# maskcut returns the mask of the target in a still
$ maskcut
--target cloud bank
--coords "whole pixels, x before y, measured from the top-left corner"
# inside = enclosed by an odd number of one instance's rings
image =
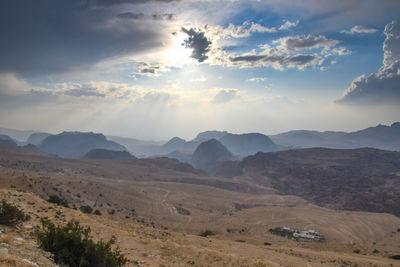
[[[350,87],[346,90],[341,98],[336,100],[335,103],[346,104],[399,104],[400,98],[400,26],[397,22],[393,22],[386,25],[384,32],[386,36],[383,47],[384,55],[383,65],[377,73],[373,73],[369,75],[362,75],[354,79]]]

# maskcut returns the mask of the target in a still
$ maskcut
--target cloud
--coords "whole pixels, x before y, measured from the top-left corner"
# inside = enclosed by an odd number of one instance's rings
[[[395,62],[400,59],[400,25],[396,22],[394,21],[386,25],[384,32],[386,36],[383,47],[384,55],[383,65],[386,67],[389,66]]]
[[[238,66],[243,68],[258,67],[271,67],[278,70],[283,70],[287,68],[296,68],[300,70],[313,66],[314,67],[321,65],[324,61],[324,58],[317,54],[294,54],[288,53],[284,50],[279,50],[275,48],[264,45],[264,50],[258,53],[253,51],[254,52],[247,53],[240,55],[229,56],[230,64],[232,66]]]
[[[276,27],[267,27],[257,23],[245,21],[240,25],[235,25],[231,23],[225,28],[219,25],[214,26],[208,25],[204,26],[204,31],[205,31],[214,38],[218,39],[237,38],[244,38],[249,37],[252,33],[256,32],[265,33],[273,33],[277,32]]]
[[[190,82],[206,82],[207,80],[207,78],[203,75],[199,77],[194,79],[191,79]]]
[[[279,27],[279,30],[289,30],[289,29],[294,27],[298,25],[299,21],[298,20],[294,22],[289,22],[291,21],[286,20],[284,24]]]
[[[273,44],[278,44],[277,48],[280,50],[290,52],[292,51],[305,50],[320,48],[329,49],[335,46],[340,42],[337,40],[333,40],[326,37],[322,35],[317,36],[311,35],[306,36],[290,36],[281,38],[277,40],[273,41]]]
[[[255,82],[257,83],[264,82],[268,79],[265,77],[252,77],[254,78],[250,78],[245,81],[248,82]]]
[[[165,3],[178,2],[181,0],[83,0],[82,2],[87,4],[88,5],[104,6],[108,7],[114,5],[129,4],[136,5],[140,4],[157,3]]]
[[[129,20],[139,20],[146,19],[161,20],[165,20],[169,21],[174,20],[175,16],[175,14],[169,13],[158,14],[146,15],[144,13],[140,12],[141,13],[128,12],[124,12],[117,15],[117,18]]]
[[[11,94],[23,91],[29,89],[29,85],[23,79],[19,78],[16,74],[12,73],[0,73],[0,93],[6,93]]]
[[[118,18],[123,19],[142,19],[146,16],[142,13],[125,12],[123,13],[121,13],[117,15]]]
[[[377,73],[373,73],[369,75],[362,75],[354,79],[350,87],[346,90],[340,99],[335,100],[336,103],[345,104],[370,104],[393,104],[398,105],[400,98],[400,26],[396,21],[386,25],[384,32],[386,36],[383,47],[384,55],[383,65]]]
[[[136,79],[137,77],[136,78],[137,75],[142,76],[155,77],[159,76],[159,72],[163,72],[168,71],[170,70],[164,65],[160,63],[152,63],[154,64],[143,62],[136,62],[137,67],[138,65],[138,70],[132,74],[132,78]]]
[[[130,19],[117,19],[118,14],[123,17],[141,17],[140,12],[136,14],[121,13],[121,8],[117,6],[111,8],[99,7],[95,8],[83,1],[56,1],[50,0],[32,1],[14,0],[7,1],[6,8],[0,8],[0,30],[2,34],[0,45],[0,72],[13,72],[28,75],[54,74],[67,72],[78,69],[86,69],[95,64],[107,59],[130,55],[134,55],[163,47],[163,43],[169,36],[165,29],[165,22],[152,19],[139,21]],[[149,1],[96,1],[103,4],[126,3],[145,3]],[[94,1],[85,1],[90,3]]]
[[[183,41],[185,42],[181,45],[183,45],[187,48],[191,48],[192,50],[191,57],[195,59],[200,63],[201,63],[207,59],[208,57],[206,54],[209,52],[211,43],[202,31],[196,31],[193,27],[188,30],[183,27],[182,26],[182,31],[188,35],[188,38]]]
[[[368,28],[358,25],[357,25],[348,30],[342,30],[341,33],[352,34],[365,34],[376,33],[378,30],[374,28]]]
[[[213,103],[217,104],[221,104],[229,102],[239,97],[238,92],[236,89],[221,89],[215,96],[212,101]]]

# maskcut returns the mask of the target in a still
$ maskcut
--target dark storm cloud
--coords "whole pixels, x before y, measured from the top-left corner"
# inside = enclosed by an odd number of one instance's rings
[[[202,31],[196,31],[196,30],[192,28],[188,30],[182,27],[182,31],[188,35],[188,38],[184,41],[183,45],[187,48],[191,48],[192,50],[191,57],[195,59],[200,63],[206,60],[208,57],[206,54],[209,52],[211,43]]]
[[[146,15],[142,13],[126,12],[125,12],[117,15],[118,18],[123,19],[131,19],[136,20],[147,19],[147,18],[155,20],[166,20],[170,21],[174,19],[175,15],[171,13],[159,14]]]
[[[320,64],[318,60],[321,58],[317,55],[313,54],[302,55],[304,54],[293,55],[283,54],[274,54],[270,55],[266,54],[264,55],[249,55],[235,56],[228,58],[234,66],[245,67],[256,67],[271,66],[278,69],[292,68],[295,67],[301,69],[312,66],[316,66]]]
[[[3,0],[0,5],[0,29],[1,33],[0,52],[0,72],[16,72],[24,74],[43,74],[64,72],[79,67],[87,67],[106,58],[132,53],[144,51],[155,47],[162,46],[163,33],[160,25],[154,21],[149,27],[143,27],[142,22],[138,22],[114,19],[117,14],[115,8],[93,8],[84,1],[74,0],[67,1],[49,0],[26,1],[22,0]],[[143,3],[148,1],[99,1],[104,4],[131,3]]]
[[[117,15],[118,18],[125,19],[143,19],[145,14],[141,13],[125,12],[123,13],[121,13]]]
[[[124,4],[131,4],[135,5],[139,4],[156,3],[165,3],[178,2],[181,0],[83,0],[81,1],[91,5],[108,6]]]
[[[229,59],[233,62],[253,62],[261,60],[266,58],[266,56],[253,55],[250,55],[246,56],[242,56],[232,57]]]

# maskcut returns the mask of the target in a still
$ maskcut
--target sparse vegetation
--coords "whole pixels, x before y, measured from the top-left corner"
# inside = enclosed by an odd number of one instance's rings
[[[56,263],[63,263],[73,267],[106,266],[114,267],[115,266],[124,266],[127,261],[126,257],[117,249],[112,251],[111,246],[111,242],[103,242],[105,241],[94,242],[90,236],[90,227],[83,227],[76,221],[71,221],[62,226],[57,226],[48,220],[41,218],[41,226],[36,227],[35,232],[39,245],[41,248],[54,254],[54,259]]]
[[[190,211],[180,206],[176,206],[178,207],[175,207],[178,213],[182,215],[189,215],[191,214]]]
[[[80,209],[83,213],[90,214],[92,213],[93,209],[93,208],[87,205],[83,205],[85,206],[81,206]]]
[[[66,207],[70,207],[68,205],[68,202],[64,199],[60,197],[57,195],[50,195],[48,200],[47,201],[51,203],[52,203]]]
[[[2,200],[1,204],[0,205],[0,224],[5,225],[12,226],[16,224],[21,221],[26,221],[30,219],[30,216],[26,214],[19,209],[14,205],[6,202],[6,200]]]
[[[100,216],[103,214],[99,211],[101,210],[96,209],[93,214],[96,215]]]
[[[355,249],[353,252],[357,254],[359,254],[361,252],[360,249]]]
[[[115,214],[115,210],[113,209],[111,210],[109,210],[108,213],[110,215],[114,215]]]
[[[204,232],[200,233],[200,236],[205,237],[209,236],[213,236],[217,234],[213,231],[211,230],[205,230]]]

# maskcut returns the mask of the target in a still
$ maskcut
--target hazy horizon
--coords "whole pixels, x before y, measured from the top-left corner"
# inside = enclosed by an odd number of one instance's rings
[[[167,140],[176,135],[190,141],[197,133],[208,130],[224,130],[234,133],[257,132],[270,135],[292,130],[353,131],[382,124],[389,125],[400,119],[400,1],[314,1],[231,1],[127,0],[119,1],[105,0],[41,1],[5,0],[0,13],[2,40],[0,52],[0,126],[14,129],[30,129],[54,133],[65,131],[90,131],[145,140]]]

